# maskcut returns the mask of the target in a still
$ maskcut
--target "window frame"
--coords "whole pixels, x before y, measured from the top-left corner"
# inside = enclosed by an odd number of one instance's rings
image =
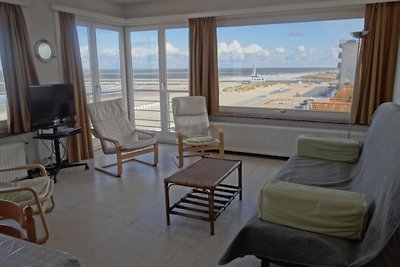
[[[127,81],[133,81],[133,69],[131,48],[131,32],[148,31],[156,31],[158,38],[158,49],[159,71],[159,77],[160,87],[159,91],[163,96],[160,95],[160,99],[164,97],[168,90],[166,83],[167,83],[167,65],[166,42],[167,40],[166,35],[166,31],[170,29],[174,29],[189,28],[188,20],[184,22],[170,23],[149,25],[141,26],[142,25],[134,26],[129,26],[125,27],[125,38],[127,50],[126,49]],[[127,89],[129,113],[131,121],[135,122],[135,114],[133,106],[134,100],[133,83],[129,82],[127,84]],[[162,131],[156,131],[160,140],[166,141],[175,140],[175,133],[169,132],[167,128]],[[165,112],[161,112],[160,117],[161,121],[168,122],[168,114]],[[168,110],[165,103],[162,102],[160,107],[162,111]],[[189,35],[188,37],[188,43],[189,41]]]
[[[256,16],[252,15],[240,16],[217,17],[217,29],[227,27],[259,25],[302,22],[321,21],[343,19],[349,19],[364,18],[365,14],[365,6],[329,8],[314,10],[297,10],[273,12]],[[348,123],[351,111],[349,113],[328,111],[318,111],[300,110],[288,109],[266,108],[227,106],[219,106],[219,116],[234,117],[245,117],[269,119],[293,120],[322,122],[343,123]]]
[[[119,48],[120,59],[121,81],[121,89],[123,101],[126,106],[127,100],[127,82],[126,75],[126,56],[124,32],[124,27],[105,24],[100,23],[82,19],[78,19],[76,22],[76,26],[87,27],[88,29],[88,48],[89,52],[90,68],[92,80],[93,94],[93,102],[101,102],[101,96],[100,75],[98,62],[97,43],[96,29],[115,31],[118,32]]]

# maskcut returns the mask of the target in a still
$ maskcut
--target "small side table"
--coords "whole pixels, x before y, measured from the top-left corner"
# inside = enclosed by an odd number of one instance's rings
[[[217,218],[226,208],[239,193],[239,200],[242,200],[242,162],[239,160],[231,160],[215,158],[202,158],[173,174],[164,180],[166,215],[167,225],[170,225],[170,215],[173,214],[210,222],[210,233],[214,236],[214,223]],[[190,192],[184,196],[176,203],[170,206],[169,195],[169,190],[172,185],[183,186],[193,188]],[[237,185],[224,184],[222,183],[234,170],[238,170],[238,181]]]

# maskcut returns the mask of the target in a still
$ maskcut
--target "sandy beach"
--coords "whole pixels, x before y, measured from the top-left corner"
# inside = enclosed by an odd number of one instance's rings
[[[297,82],[278,82],[271,85],[263,86],[259,86],[252,90],[244,91],[227,91],[223,89],[233,86],[233,84],[220,84],[220,105],[225,106],[248,106],[260,108],[294,108],[299,105],[299,103],[305,99],[312,98],[321,102],[329,101],[328,97],[308,96],[307,93],[308,93],[316,88],[327,88],[330,84],[327,82],[318,83],[314,82],[301,83]]]

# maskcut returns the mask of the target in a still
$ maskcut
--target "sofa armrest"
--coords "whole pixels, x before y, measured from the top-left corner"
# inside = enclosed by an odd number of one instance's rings
[[[297,141],[297,152],[299,156],[309,157],[314,158],[337,161],[348,162],[352,163],[357,162],[361,151],[361,143],[357,140],[345,138],[323,137],[311,136],[305,135],[301,135]]]
[[[299,184],[277,180],[270,180],[265,184],[260,193],[259,200],[259,207],[258,211],[260,219],[266,221],[312,232],[338,237],[350,239],[361,240],[367,227],[368,209],[367,203],[364,195],[360,193]]]

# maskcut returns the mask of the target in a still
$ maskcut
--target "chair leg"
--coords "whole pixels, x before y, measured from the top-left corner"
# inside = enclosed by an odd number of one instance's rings
[[[117,160],[117,172],[116,176],[119,177],[121,177],[122,173],[122,159],[121,150],[120,152],[117,148],[116,154]]]
[[[183,149],[179,148],[178,155],[178,167],[181,168],[183,167],[184,161]]]
[[[52,212],[50,211],[54,210],[55,206],[55,203],[53,195],[52,195],[50,199],[51,200],[51,204],[52,204],[50,208],[46,208],[45,211],[45,213]]]
[[[38,210],[41,221],[45,232],[45,236],[43,238],[37,239],[37,243],[39,244],[43,244],[44,243],[48,240],[49,236],[49,232],[46,220],[45,219],[45,212],[42,205],[37,196],[34,195],[35,200]]]
[[[36,233],[35,222],[33,218],[33,211],[32,207],[28,206],[24,208],[24,212],[25,222],[26,223],[25,227],[27,234],[27,241],[29,241],[33,243],[37,243],[37,238]]]
[[[154,161],[153,165],[156,166],[157,166],[158,162],[158,144],[154,144]]]

